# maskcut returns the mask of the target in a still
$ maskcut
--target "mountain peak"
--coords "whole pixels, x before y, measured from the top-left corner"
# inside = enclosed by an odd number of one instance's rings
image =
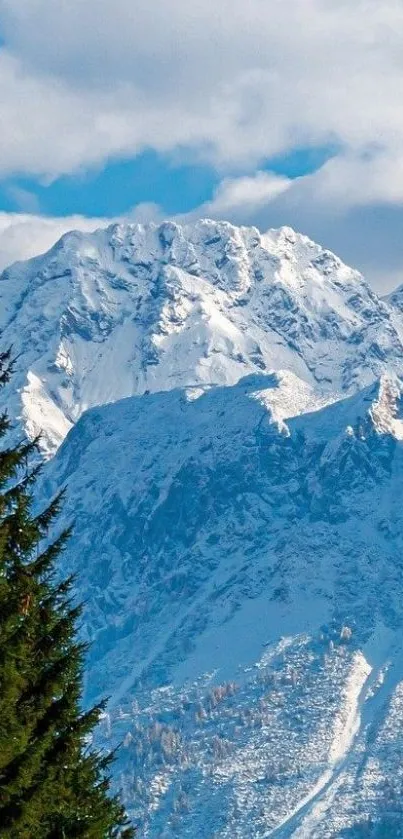
[[[300,382],[296,394],[310,388],[317,400],[333,399],[372,382],[385,368],[401,372],[403,352],[396,312],[372,292],[361,276],[328,251],[287,227],[261,234],[255,229],[204,219],[192,224],[139,224],[119,223],[93,233],[70,232],[43,256],[9,267],[0,278],[2,340],[13,343],[21,358],[18,376],[19,400],[15,407],[30,435],[41,431],[45,451],[53,453],[71,426],[87,408],[139,393],[182,387],[234,384],[247,374],[289,370]]]

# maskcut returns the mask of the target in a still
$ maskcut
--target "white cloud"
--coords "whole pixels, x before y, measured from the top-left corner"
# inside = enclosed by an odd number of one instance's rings
[[[91,231],[106,225],[108,221],[100,218],[92,219],[79,216],[72,216],[60,218],[53,218],[27,214],[0,212],[0,270],[15,261],[28,259],[46,251],[67,231],[75,229],[86,231]]]
[[[269,172],[259,171],[253,175],[234,178],[225,178],[218,187],[212,200],[196,211],[197,214],[210,215],[221,218],[236,214],[241,218],[243,223],[247,223],[248,218],[255,216],[257,211],[289,189],[292,182],[287,177],[281,177]]]
[[[364,155],[370,151],[379,175],[375,191],[385,200],[396,200],[396,190],[391,187],[391,167],[402,167],[403,155],[403,5],[395,0],[338,0],[219,0],[160,0],[155,4],[118,0],[71,0],[59,4],[51,0],[0,0],[0,26],[8,46],[0,52],[0,95],[2,103],[2,130],[0,140],[0,172],[21,172],[52,177],[120,155],[134,154],[147,146],[166,152],[185,148],[223,168],[254,168],[262,159],[300,145],[337,144],[354,172],[361,172]],[[350,183],[362,186],[357,176]],[[352,186],[348,194],[356,201]]]
[[[312,201],[320,205],[331,205],[335,211],[343,211],[347,208],[383,203],[403,205],[403,156],[398,149],[375,149],[360,153],[349,153],[337,155],[328,161],[314,173],[304,178],[296,179],[293,184],[294,192],[309,194]]]
[[[161,207],[157,204],[153,202],[142,202],[142,203],[135,205],[130,212],[125,215],[125,218],[131,223],[141,223],[145,224],[153,222],[158,224],[166,218],[166,215]]]

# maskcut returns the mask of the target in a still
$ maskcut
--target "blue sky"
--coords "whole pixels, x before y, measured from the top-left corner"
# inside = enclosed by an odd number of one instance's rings
[[[403,66],[403,7],[394,0],[337,0],[205,0],[189,4],[187,0],[158,0],[154,5],[132,0],[77,0],[0,0],[0,215],[0,264],[48,245],[54,220],[54,236],[73,224],[87,229],[98,219],[214,216],[263,228],[287,223],[315,238],[364,271],[377,288],[386,289],[401,281],[402,261],[399,231],[403,221]]]
[[[128,214],[136,205],[151,203],[158,205],[167,215],[186,213],[212,199],[214,192],[221,180],[220,174],[214,167],[199,163],[181,164],[150,149],[133,158],[114,162],[76,174],[62,176],[48,183],[29,177],[18,177],[4,178],[0,183],[0,209],[9,212],[28,211],[32,210],[57,217],[75,214],[94,217],[118,216]],[[334,153],[332,148],[299,149],[265,162],[259,169],[294,178],[314,172]]]
[[[217,175],[211,167],[200,165],[175,165],[163,156],[151,150],[131,159],[113,162],[79,174],[65,175],[48,184],[25,177],[5,179],[1,182],[0,197],[0,210],[13,211],[29,209],[30,203],[43,213],[58,216],[70,215],[76,213],[91,216],[115,216],[129,213],[136,204],[151,202],[160,205],[168,214],[186,212],[209,199],[218,181]]]

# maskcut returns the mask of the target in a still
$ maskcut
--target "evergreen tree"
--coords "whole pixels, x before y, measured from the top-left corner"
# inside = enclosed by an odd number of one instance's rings
[[[81,708],[83,664],[86,647],[76,639],[76,625],[81,609],[72,603],[72,578],[57,580],[54,568],[56,559],[63,549],[70,534],[65,530],[51,545],[45,540],[60,507],[61,495],[37,516],[33,514],[33,489],[39,468],[29,466],[37,446],[36,442],[22,442],[0,451],[0,836],[9,839],[113,839],[134,836],[119,800],[110,796],[108,770],[112,756],[104,756],[90,747],[89,741],[102,709],[102,704],[84,713]],[[12,367],[10,352],[0,353],[0,388],[8,382]],[[9,428],[9,419],[4,413],[0,418],[0,438],[4,438]]]

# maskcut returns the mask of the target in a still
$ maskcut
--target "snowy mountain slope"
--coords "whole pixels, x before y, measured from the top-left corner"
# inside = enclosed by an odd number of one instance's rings
[[[403,436],[402,385],[393,373],[338,404],[288,420],[276,418],[270,407],[282,385],[275,375],[243,378],[236,386],[211,388],[196,400],[188,389],[145,395],[88,411],[70,433],[54,459],[47,465],[43,494],[68,483],[67,520],[75,514],[75,537],[63,566],[79,572],[80,596],[86,597],[85,630],[94,643],[88,666],[87,697],[108,693],[112,696],[103,734],[113,741],[124,739],[117,779],[144,837],[163,837],[321,837],[372,835],[371,820],[389,836],[400,836],[402,770],[400,758],[403,717],[403,659],[401,650],[403,587]]]
[[[287,227],[262,235],[254,228],[236,228],[229,224],[205,220],[184,227],[169,222],[158,226],[121,224],[89,234],[75,232],[65,235],[46,255],[9,267],[0,278],[0,327],[5,345],[10,342],[20,354],[17,385],[20,397],[13,406],[31,436],[42,430],[44,451],[51,455],[84,410],[128,396],[180,387],[233,384],[249,373],[284,371],[293,382],[285,397],[288,406],[291,391],[296,413],[367,385],[386,368],[403,373],[402,317],[398,309],[377,298],[358,273],[342,264],[335,256]]]

